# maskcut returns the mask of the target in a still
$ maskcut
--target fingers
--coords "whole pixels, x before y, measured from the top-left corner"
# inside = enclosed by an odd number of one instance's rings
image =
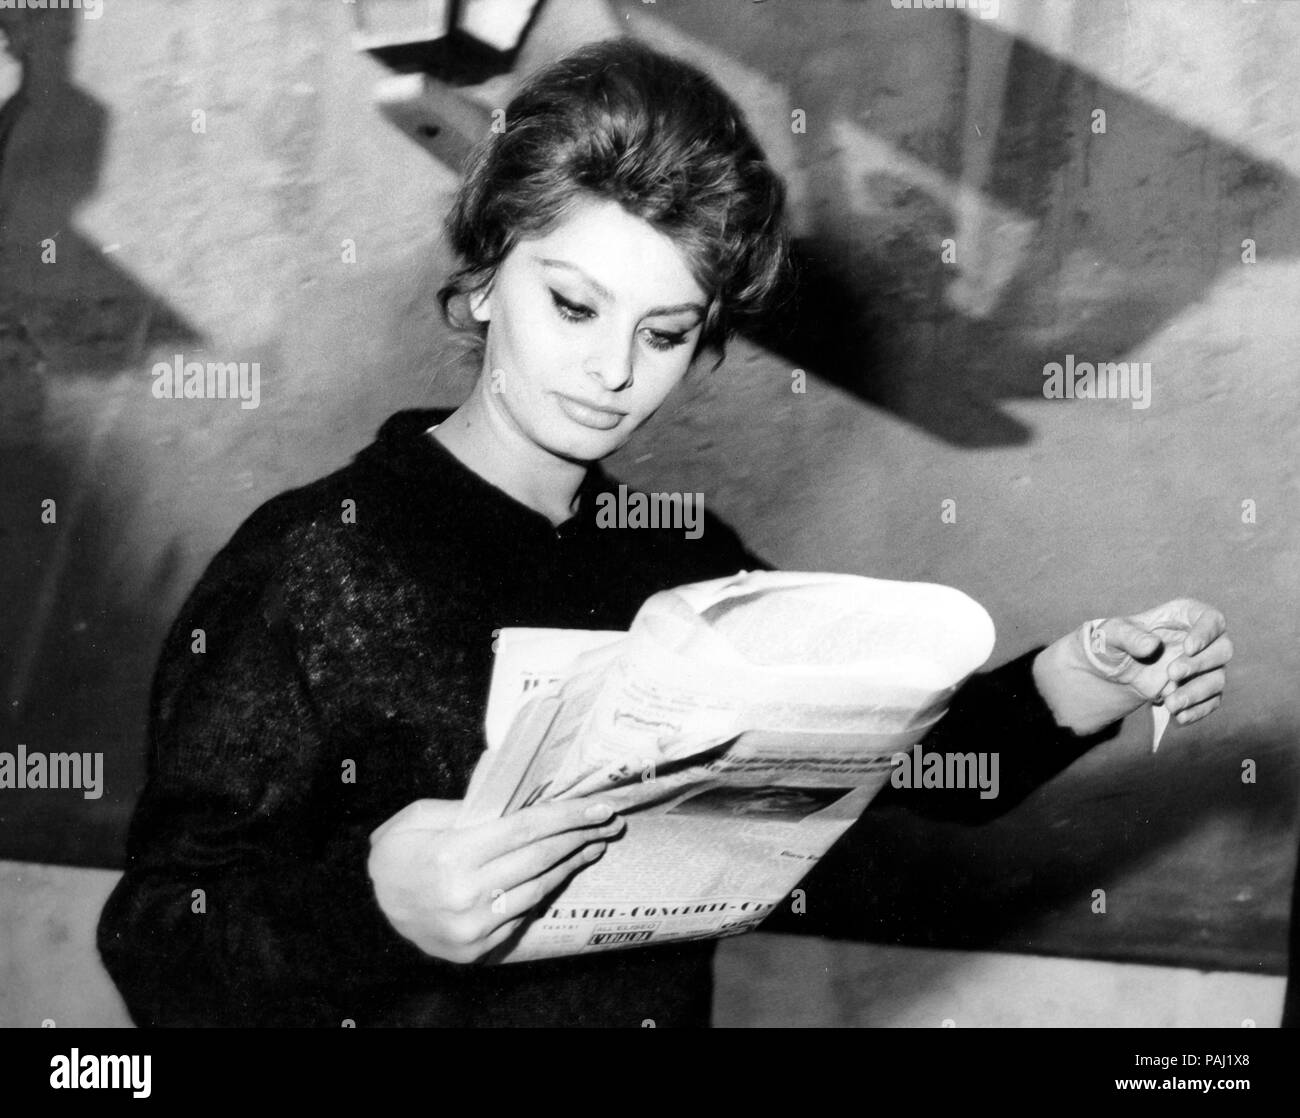
[[[1176,689],[1165,701],[1166,708],[1184,725],[1203,717],[1218,706],[1226,683],[1226,673],[1220,668],[1199,675]]]
[[[590,824],[586,827],[551,836],[523,848],[511,851],[483,866],[484,878],[489,888],[508,891],[546,872],[590,843],[611,841],[625,829],[625,821],[620,817],[602,826]]]
[[[1127,655],[1141,661],[1151,658],[1161,647],[1161,639],[1132,618],[1110,618],[1100,627],[1105,646],[1098,654],[1103,662],[1113,661],[1117,669],[1123,662],[1123,656]]]
[[[1220,611],[1192,599],[1178,599],[1139,616],[1145,618],[1154,615],[1158,623],[1183,623],[1189,626],[1179,654],[1168,666],[1168,680],[1159,695],[1180,725],[1188,725],[1205,717],[1219,707],[1227,676],[1223,669],[1234,655],[1234,647],[1226,632],[1226,620]]]
[[[1222,700],[1219,694],[1203,702],[1185,709],[1175,716],[1180,725],[1188,725],[1202,719],[1210,714],[1221,705]]]
[[[605,823],[611,819],[613,812],[608,804],[578,799],[537,805],[501,818],[466,828],[459,836],[470,865],[482,866],[512,851],[519,850],[552,836]]]
[[[548,871],[498,895],[492,899],[490,907],[495,923],[509,921],[527,914],[580,870],[601,858],[607,849],[604,841],[589,844],[578,850]]]
[[[1176,599],[1134,616],[1109,620],[1103,630],[1110,643],[1140,660],[1152,661],[1157,637],[1163,644],[1164,657],[1174,654],[1167,664],[1155,664],[1156,669],[1165,668],[1156,699],[1164,700],[1171,711],[1187,711],[1207,702],[1212,696],[1204,691],[1211,686],[1215,695],[1223,690],[1222,668],[1231,660],[1234,651],[1232,643],[1226,634],[1226,620],[1220,611],[1194,599]],[[1187,693],[1184,684],[1202,677],[1210,677],[1214,682]],[[1210,708],[1202,708],[1195,718],[1179,718],[1182,723],[1194,721],[1210,712]],[[1178,704],[1171,701],[1177,695],[1183,696]]]
[[[1180,629],[1186,632],[1185,651],[1189,654],[1196,654],[1207,648],[1226,632],[1227,624],[1224,615],[1217,609],[1194,599],[1175,599],[1126,619],[1148,629]]]
[[[1230,639],[1225,635],[1216,638],[1200,652],[1189,656],[1185,642],[1183,653],[1170,664],[1169,673],[1170,679],[1176,682],[1190,679],[1205,672],[1226,666],[1233,656],[1234,648]]]
[[[1184,651],[1190,654],[1196,654],[1207,648],[1226,632],[1226,620],[1221,612],[1211,607],[1192,601],[1189,605],[1195,609],[1195,616],[1184,646]]]

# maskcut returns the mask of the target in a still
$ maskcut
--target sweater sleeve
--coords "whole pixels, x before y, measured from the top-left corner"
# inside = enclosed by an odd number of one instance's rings
[[[129,833],[127,868],[101,916],[98,950],[138,1025],[339,1025],[349,1014],[349,987],[364,975],[367,981],[396,977],[412,968],[441,966],[395,932],[377,905],[367,872],[370,821],[349,818],[338,802],[343,795],[338,758],[277,613],[277,597],[218,559],[192,595],[164,645],[151,694],[149,776]]]
[[[976,824],[1003,815],[1092,747],[1115,736],[1119,722],[1087,736],[1059,726],[1032,678],[1032,665],[1041,648],[1036,648],[996,669],[971,677],[954,698],[946,715],[919,744],[924,754],[998,753],[998,785],[995,797],[981,798],[978,788],[902,788],[888,784],[875,798],[871,806],[897,804],[923,817]]]

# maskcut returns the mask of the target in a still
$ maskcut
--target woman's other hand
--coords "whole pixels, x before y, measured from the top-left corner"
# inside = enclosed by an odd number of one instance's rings
[[[1234,653],[1222,612],[1192,599],[1177,599],[1135,615],[1090,622],[1045,649],[1034,661],[1034,679],[1059,723],[1082,733],[1094,732],[1150,702],[1162,702],[1183,726],[1199,720],[1218,709],[1226,682],[1226,666]]]

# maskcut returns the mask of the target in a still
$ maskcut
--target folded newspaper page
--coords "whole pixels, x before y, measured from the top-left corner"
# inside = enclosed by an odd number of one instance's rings
[[[499,637],[487,713],[488,749],[475,772],[463,807],[463,825],[495,818],[546,800],[597,795],[626,817],[627,829],[599,861],[582,870],[493,958],[503,963],[735,934],[754,928],[779,905],[889,779],[894,754],[910,749],[943,715],[954,692],[991,655],[994,624],[981,606],[953,587],[834,574],[741,572],[731,577],[679,587],[648,598],[627,633],[505,628]]]

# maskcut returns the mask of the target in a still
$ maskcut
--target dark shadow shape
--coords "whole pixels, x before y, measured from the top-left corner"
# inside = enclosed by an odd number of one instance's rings
[[[1200,300],[1229,267],[1241,267],[1240,244],[1265,212],[1287,233],[1259,250],[1271,259],[1295,257],[1300,248],[1300,193],[1291,173],[1017,38],[1013,41],[1000,125],[988,183],[976,184],[1003,207],[1036,221],[1052,252],[1031,250],[987,317],[966,317],[944,299],[956,271],[941,261],[940,242],[958,231],[950,198],[930,196],[914,184],[879,176],[870,183],[873,195],[889,199],[889,217],[821,225],[794,246],[801,288],[790,311],[752,338],[802,369],[951,443],[972,448],[1028,443],[1033,432],[1003,408],[1009,400],[1043,400],[1043,366],[1073,352],[1079,361],[1151,360],[1139,350],[1163,325]],[[1150,242],[1118,224],[1099,229],[1089,215],[1105,208],[1088,190],[1098,140],[1105,140],[1108,160],[1129,159],[1162,171],[1162,159],[1186,160],[1202,189],[1172,198],[1159,196],[1153,230],[1173,226],[1187,231],[1177,249],[1187,260],[1176,279],[1143,291],[1135,281],[1076,308],[1061,306],[1058,314],[1076,321],[1046,345],[1034,345],[1028,335],[1046,326],[1041,291],[1061,281],[1068,254],[1088,255],[1108,274],[1141,279]],[[805,84],[803,61],[833,47],[838,28],[811,28],[805,41],[793,41],[773,23],[768,36],[751,32],[744,44],[745,62],[791,90],[792,102],[827,121],[831,109],[818,107],[818,90]],[[912,23],[921,36],[947,19],[965,21],[967,63],[1007,34],[993,21],[969,19],[958,11],[933,11]],[[718,39],[719,22],[702,9],[667,6],[656,15],[725,54],[735,54],[736,44]],[[961,111],[933,151],[907,152],[955,182],[961,179]],[[866,23],[900,16],[885,5],[837,8],[846,18]],[[1104,138],[1090,135],[1090,107],[1105,107],[1111,130]],[[878,83],[863,62],[863,73],[839,73],[840,82]],[[750,21],[776,20],[779,14],[756,7],[745,15]]]
[[[72,230],[75,210],[96,189],[108,121],[105,109],[70,82],[69,63],[82,13],[73,9],[48,12],[0,11],[0,25],[23,68],[23,86],[0,112],[0,392],[6,397],[0,429],[0,521],[6,562],[0,569],[0,733],[6,753],[24,743],[30,752],[104,752],[105,788],[102,798],[88,801],[79,790],[6,790],[0,794],[0,857],[91,866],[119,865],[127,823],[144,776],[144,724],[148,689],[163,633],[148,607],[154,589],[175,576],[181,549],[175,538],[161,542],[154,571],[128,573],[136,594],[118,590],[110,528],[122,511],[92,464],[77,461],[85,447],[65,450],[43,423],[51,384],[72,376],[112,379],[137,366],[146,392],[144,356],[155,344],[190,346],[202,336],[167,304]],[[41,501],[56,500],[56,525],[41,523]],[[41,262],[42,240],[55,239],[56,263]],[[33,182],[53,188],[35,195]]]
[[[1242,881],[1231,879],[1232,866],[1215,875],[1198,860],[1157,879],[1140,868],[1218,817],[1247,832],[1283,833],[1291,826],[1300,775],[1289,762],[1289,740],[1204,745],[1174,766],[1146,755],[1118,765],[1114,754],[1133,755],[1132,749],[1118,744],[1110,757],[1080,761],[999,820],[978,826],[933,821],[897,805],[869,809],[799,886],[806,894],[806,913],[783,906],[764,925],[765,930],[931,948],[1005,951],[1277,974],[1286,973],[1286,894],[1241,898]],[[1284,768],[1262,803],[1257,786],[1241,784],[1239,764],[1242,756],[1275,758]],[[1095,913],[1093,890],[1106,890],[1106,911]]]
[[[464,0],[453,0],[448,6],[446,24],[449,30],[444,36],[431,40],[369,49],[368,53],[396,73],[425,73],[453,87],[477,85],[511,71],[516,63],[521,49],[537,20],[546,0],[539,0],[532,9],[513,48],[503,51],[471,34],[459,26],[464,10]]]
[[[0,250],[0,334],[23,337],[23,348],[0,350],[0,375],[26,372],[38,364],[41,378],[73,375],[111,377],[138,361],[152,344],[188,346],[200,340],[200,334],[175,311],[73,230],[75,210],[96,190],[108,121],[105,110],[71,82],[68,64],[81,12],[71,9],[39,14],[0,11],[0,24],[11,41],[10,52],[23,62],[24,85],[0,112]],[[56,188],[44,197],[33,194],[25,163],[37,164]],[[42,241],[54,240],[56,261],[44,263]]]

